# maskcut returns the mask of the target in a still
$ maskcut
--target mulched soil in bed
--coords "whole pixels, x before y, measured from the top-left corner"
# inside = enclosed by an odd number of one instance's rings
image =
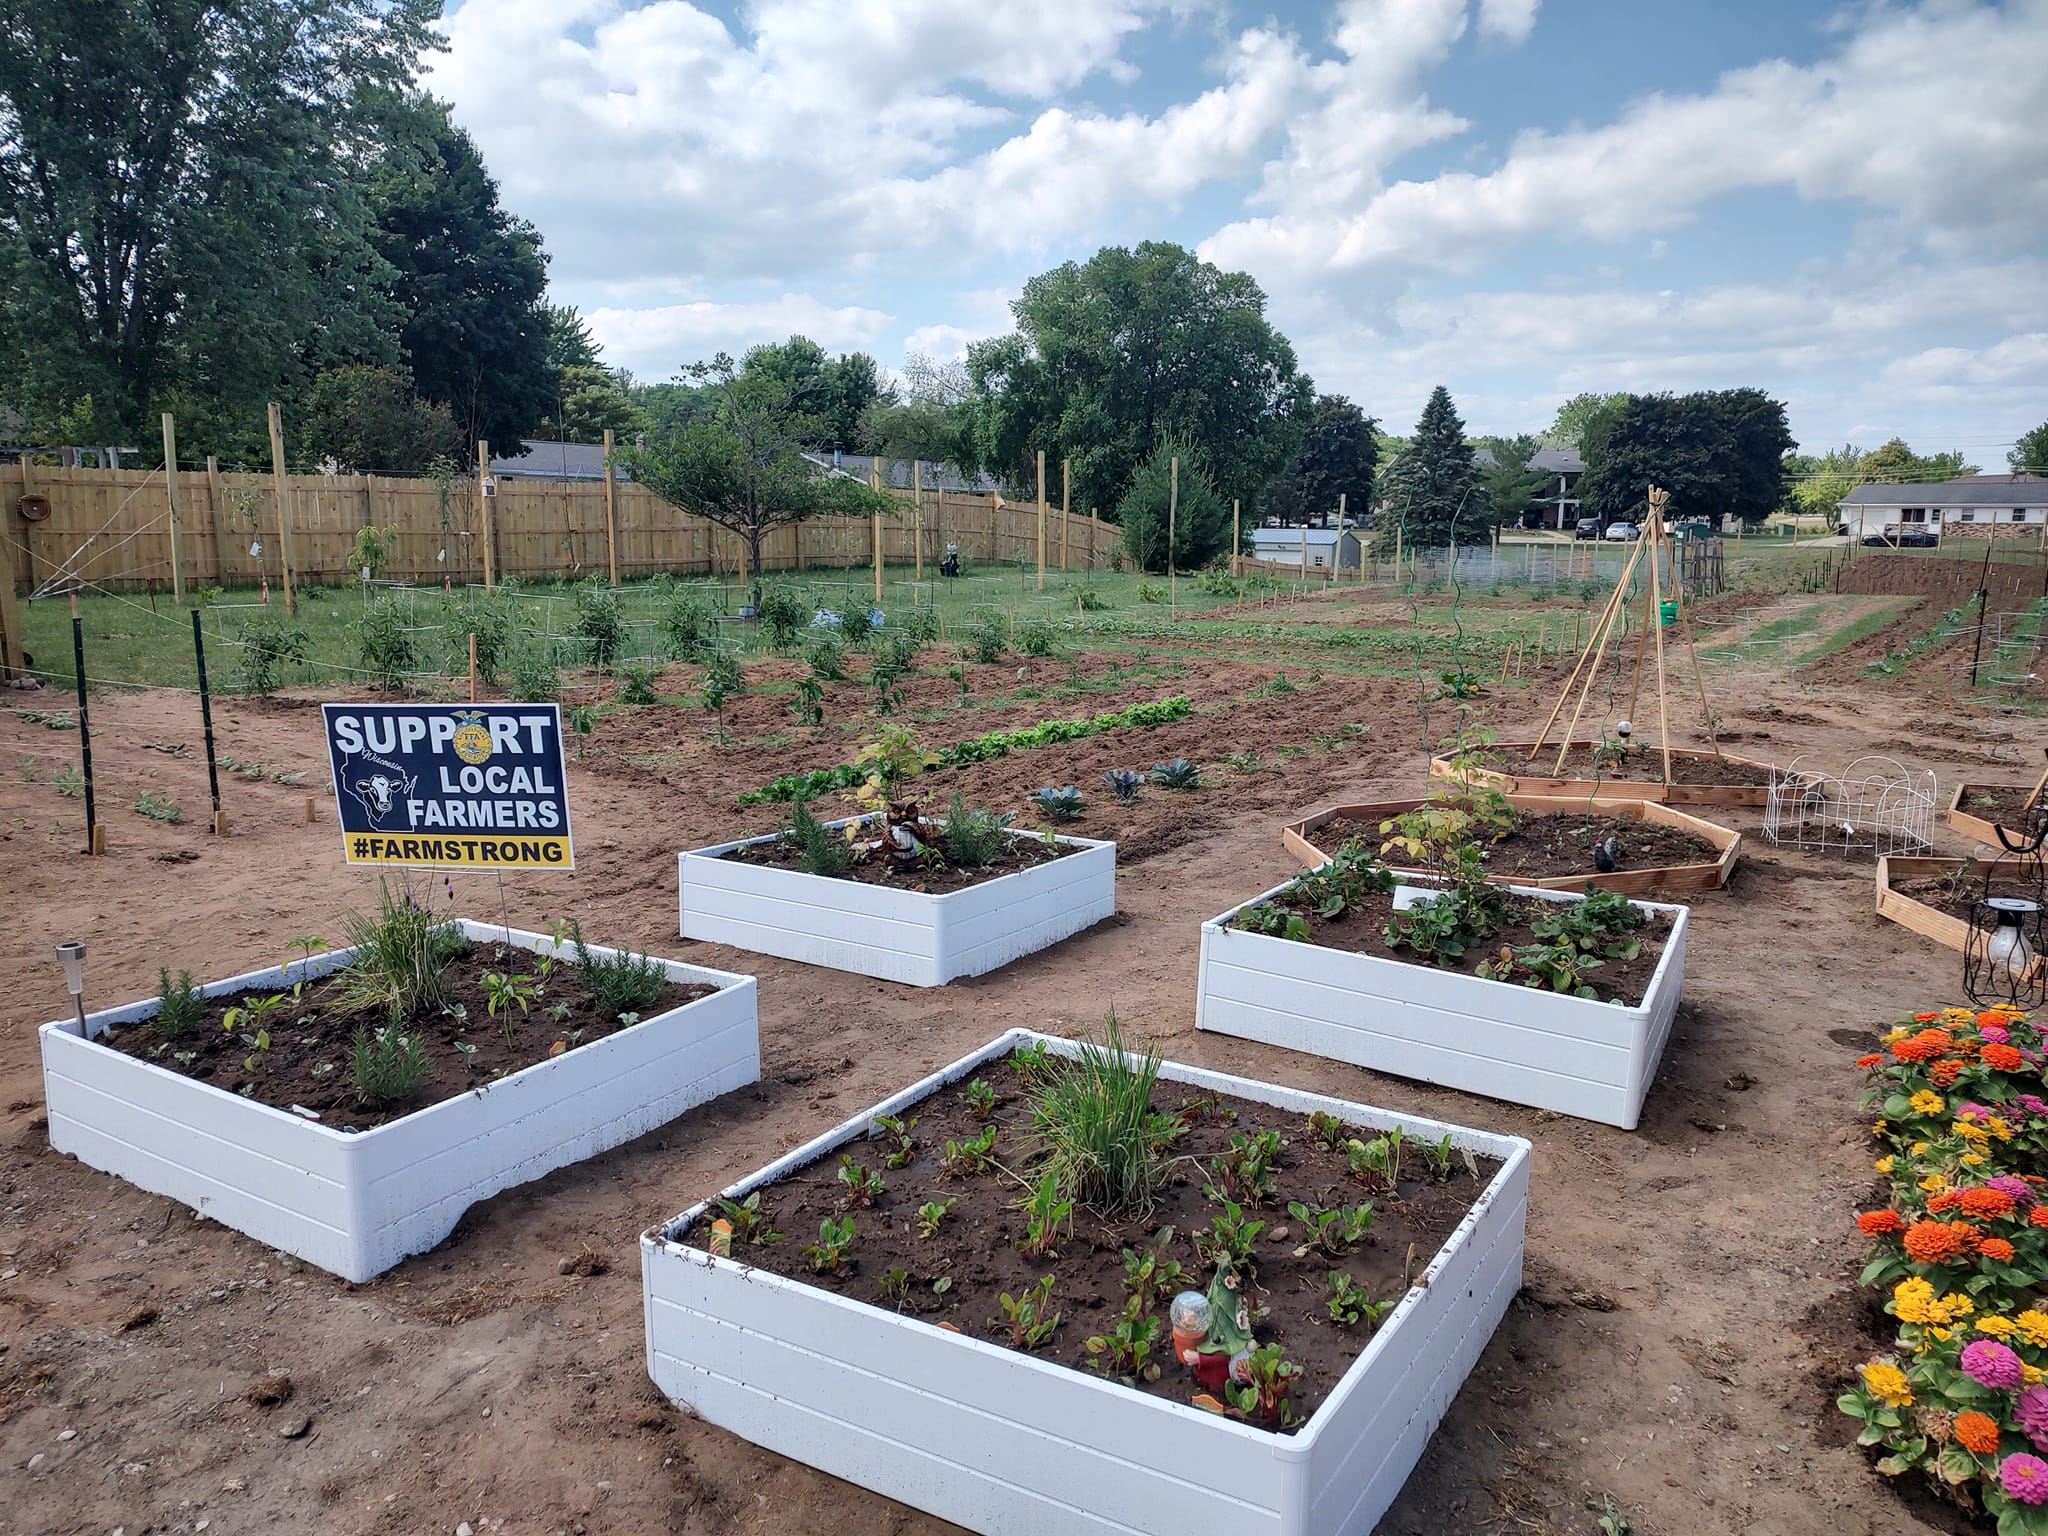
[[[1301,911],[1311,927],[1312,942],[1327,947],[1420,964],[1411,950],[1395,950],[1383,936],[1394,910],[1392,893],[1368,891],[1335,920],[1325,919],[1312,909]],[[1621,937],[1640,939],[1639,953],[1631,960],[1605,959],[1600,968],[1585,979],[1606,1002],[1618,999],[1631,1007],[1642,1003],[1671,927],[1669,915],[1653,911],[1644,925]],[[1510,897],[1508,910],[1512,918],[1487,941],[1467,951],[1456,963],[1438,968],[1472,974],[1480,962],[1496,957],[1502,945],[1513,947],[1541,943],[1529,927],[1529,918],[1542,915],[1553,904],[1540,898]]]
[[[1894,892],[1965,922],[1970,920],[1974,903],[1980,896],[2009,897],[2030,900],[2040,900],[2040,887],[2019,881],[1996,881],[1986,891],[1984,866],[1979,864],[1954,881],[1944,877],[1931,877],[1892,882]]]
[[[2032,793],[2033,785],[1984,786],[1966,785],[1960,808],[1963,812],[2017,830],[2020,825],[2020,818]]]
[[[431,1068],[414,1097],[398,1105],[373,1109],[358,1105],[350,1065],[356,1027],[374,1029],[383,1021],[374,1014],[348,1014],[333,1006],[333,982],[326,977],[308,984],[298,1005],[290,1002],[290,987],[280,987],[288,1002],[266,1022],[272,1045],[249,1073],[242,1064],[254,1054],[242,1038],[246,1025],[231,1033],[222,1024],[227,1010],[248,998],[270,995],[270,989],[208,999],[206,1016],[183,1036],[167,1044],[143,1023],[117,1028],[101,1042],[125,1054],[247,1096],[281,1109],[300,1107],[316,1111],[322,1123],[338,1128],[364,1129],[404,1117],[546,1059],[557,1040],[570,1049],[594,1043],[622,1029],[617,1017],[603,1017],[584,991],[572,964],[558,962],[546,982],[538,982],[535,953],[481,942],[450,963],[448,974],[452,1001],[467,1010],[462,1021],[443,1015],[422,1024]],[[542,993],[526,1015],[514,1010],[510,1046],[501,1019],[490,1019],[481,979],[486,970],[535,976]],[[640,1017],[650,1018],[716,991],[711,985],[670,983]],[[569,1012],[557,1021],[546,1010],[564,1004]],[[456,1050],[456,1041],[475,1047],[474,1055]],[[190,1063],[178,1061],[178,1053],[192,1053]]]
[[[1220,1208],[1203,1194],[1206,1164],[1238,1135],[1276,1129],[1286,1138],[1257,1249],[1266,1316],[1254,1325],[1259,1344],[1278,1342],[1303,1370],[1289,1396],[1303,1420],[1324,1399],[1372,1336],[1367,1326],[1344,1330],[1327,1315],[1328,1274],[1342,1269],[1376,1301],[1398,1301],[1408,1280],[1425,1269],[1500,1167],[1497,1160],[1479,1158],[1476,1180],[1456,1154],[1448,1181],[1434,1182],[1411,1141],[1404,1153],[1398,1192],[1371,1191],[1350,1176],[1347,1157],[1309,1139],[1305,1117],[1246,1100],[1197,1094],[1185,1085],[1160,1082],[1152,1095],[1156,1111],[1188,1110],[1189,1129],[1173,1151],[1181,1160],[1147,1216],[1112,1221],[1080,1206],[1056,1259],[1028,1259],[1016,1249],[1026,1230],[1023,1178],[1000,1173],[950,1178],[940,1160],[945,1141],[971,1139],[983,1126],[959,1096],[965,1082],[935,1093],[905,1113],[916,1117],[914,1157],[901,1170],[884,1168],[887,1140],[856,1140],[844,1150],[886,1181],[873,1209],[846,1209],[836,1153],[761,1190],[761,1206],[782,1243],[734,1245],[736,1260],[990,1341],[1008,1342],[998,1297],[1019,1295],[1049,1273],[1055,1276],[1049,1306],[1060,1313],[1059,1327],[1038,1357],[1086,1371],[1088,1336],[1113,1332],[1126,1301],[1122,1252],[1152,1244],[1171,1227],[1165,1251],[1188,1271],[1179,1289],[1207,1290],[1214,1271],[1201,1265],[1192,1237]],[[1372,1201],[1374,1220],[1364,1242],[1344,1259],[1293,1255],[1303,1236],[1285,1209],[1290,1198],[1332,1207]],[[1028,1178],[1031,1116],[1028,1089],[1009,1061],[996,1061],[979,1074],[1000,1096],[992,1119],[1000,1128],[995,1155],[1002,1165]],[[846,1215],[856,1222],[846,1274],[813,1275],[799,1250],[816,1239],[821,1221]],[[1158,1305],[1160,1379],[1137,1389],[1185,1403],[1202,1390],[1189,1370],[1172,1360],[1165,1302]],[[919,1238],[915,1214],[921,1204],[955,1200],[934,1238]],[[902,1307],[882,1295],[881,1276],[899,1266],[911,1277]],[[708,1223],[683,1238],[700,1247],[708,1241]],[[953,1282],[943,1294],[931,1289],[944,1276]],[[1362,1140],[1378,1132],[1350,1128]]]
[[[1576,781],[1621,780],[1632,782],[1664,782],[1663,755],[1657,747],[1637,747],[1619,764],[1605,760],[1595,764],[1592,747],[1581,745],[1567,751],[1562,772],[1558,771],[1555,744],[1541,750],[1531,762],[1525,746],[1518,751],[1508,746],[1495,751],[1502,761],[1487,765],[1508,774],[1526,778],[1562,778]],[[1699,757],[1681,756],[1674,746],[1670,782],[1681,785],[1707,787],[1769,787],[1770,768],[1717,759],[1710,751]]]
[[[898,872],[881,855],[869,855],[852,864],[839,878],[903,890],[940,894],[964,889],[1081,851],[1063,843],[1049,847],[1041,838],[1007,838],[993,861],[985,867],[963,867],[948,865]],[[772,841],[748,844],[721,856],[735,861],[794,870],[798,868],[797,849],[779,837]]]
[[[1517,812],[1510,834],[1487,849],[1487,867],[1495,875],[1534,879],[1596,874],[1592,848],[1611,835],[1617,839],[1620,852],[1618,872],[1716,863],[1721,855],[1707,843],[1679,828],[1629,818],[1561,812],[1537,814]],[[1309,841],[1325,853],[1333,853],[1352,837],[1362,838],[1375,851],[1386,839],[1377,822],[1365,823],[1335,817],[1309,833]],[[1399,864],[1398,849],[1386,857]]]

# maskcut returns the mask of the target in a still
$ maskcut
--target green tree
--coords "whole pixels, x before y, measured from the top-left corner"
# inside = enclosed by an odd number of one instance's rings
[[[355,360],[395,361],[380,265],[352,169],[375,155],[378,119],[370,104],[410,80],[440,6],[431,0],[0,0],[0,395],[33,419],[48,419],[92,396],[98,438],[144,437],[153,405],[182,386],[261,417],[261,402],[297,384],[308,367]]]
[[[2020,437],[2008,454],[2008,465],[2012,473],[2030,473],[2036,475],[2048,475],[2048,421]]]
[[[1263,514],[1292,527],[1335,516],[1342,497],[1348,522],[1360,523],[1370,510],[1378,452],[1376,421],[1343,396],[1319,395],[1298,447],[1265,490]]]
[[[1374,544],[1389,552],[1395,547],[1397,531],[1405,548],[1443,547],[1456,542],[1471,542],[1488,528],[1492,519],[1473,450],[1446,386],[1434,388],[1407,447],[1396,457],[1379,485]]]
[[[543,301],[547,266],[537,231],[499,207],[497,187],[467,133],[452,122],[447,104],[416,95],[386,108],[388,142],[370,178],[370,197],[376,220],[375,245],[395,274],[391,291],[405,313],[399,336],[419,394],[447,405],[468,441],[486,439],[509,449],[531,433],[554,403],[555,377],[548,358],[554,327]]]
[[[1484,438],[1482,442],[1493,462],[1482,468],[1480,479],[1488,505],[1496,522],[1505,527],[1516,524],[1523,513],[1536,504],[1536,499],[1550,483],[1551,476],[1545,472],[1528,468],[1529,462],[1541,447],[1540,439],[1530,434]]]
[[[1173,569],[1184,571],[1199,569],[1229,550],[1232,521],[1229,502],[1217,491],[1192,444],[1165,439],[1139,467],[1117,509],[1121,548],[1143,571],[1167,571],[1170,528]],[[1177,502],[1173,493],[1173,459],[1179,458]]]
[[[976,465],[1016,485],[1031,479],[1034,450],[1043,449],[1049,462],[1069,458],[1079,504],[1115,507],[1158,442],[1169,436],[1200,446],[1209,457],[1219,495],[1251,501],[1287,460],[1314,404],[1313,384],[1297,370],[1293,348],[1265,317],[1265,294],[1247,274],[1224,272],[1177,245],[1146,241],[1133,250],[1109,246],[1082,265],[1071,262],[1030,279],[1012,308],[1017,332],[970,348],[968,364]]]
[[[972,458],[971,427],[962,408],[928,400],[893,403],[877,399],[868,406],[861,419],[859,437],[869,451],[889,458],[916,460],[958,466]]]
[[[1631,396],[1618,411],[1596,415],[1581,451],[1587,464],[1578,489],[1585,509],[1609,520],[1640,517],[1650,484],[1670,490],[1673,514],[1733,515],[1752,525],[1782,508],[1788,494],[1788,455],[1793,448],[1784,406],[1753,387],[1685,395]]]
[[[716,401],[713,413],[690,420],[678,433],[653,435],[645,448],[622,449],[619,460],[638,480],[666,502],[738,534],[747,546],[753,606],[761,604],[762,540],[774,529],[830,513],[862,514],[894,510],[894,500],[851,477],[819,472],[801,451],[817,438],[821,421],[814,381],[792,376],[771,356],[765,366],[756,366],[759,348],[738,365],[727,353],[686,367],[682,375]]]
[[[1622,393],[1605,394],[1594,392],[1583,392],[1572,397],[1561,405],[1546,437],[1552,446],[1582,449],[1587,431],[1596,416],[1614,410],[1630,397]]]
[[[419,474],[437,457],[461,460],[465,443],[445,405],[419,400],[402,368],[353,365],[320,373],[295,418],[303,463],[332,457],[345,472],[373,474]]]
[[[1863,482],[1859,467],[1866,454],[1856,444],[1850,443],[1820,455],[1794,455],[1787,462],[1791,501],[1798,514],[1823,518],[1832,523],[1837,517],[1840,502],[1849,491]]]
[[[1856,465],[1862,483],[1938,483],[1978,472],[1978,466],[1965,463],[1962,453],[1952,451],[1923,456],[1914,453],[1902,439],[1894,438],[1864,456]]]

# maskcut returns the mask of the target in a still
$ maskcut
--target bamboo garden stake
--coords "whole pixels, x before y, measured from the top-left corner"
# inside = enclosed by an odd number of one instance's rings
[[[1036,456],[1037,502],[1037,588],[1043,591],[1046,565],[1046,528],[1047,506],[1045,479],[1045,455],[1043,450],[1038,450]]]
[[[606,427],[603,432],[605,513],[610,587],[617,589],[619,585],[616,539],[615,487],[613,466],[614,430]]]

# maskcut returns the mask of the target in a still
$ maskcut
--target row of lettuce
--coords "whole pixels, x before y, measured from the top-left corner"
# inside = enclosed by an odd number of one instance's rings
[[[2048,1536],[2048,1302],[2039,1294],[2048,1270],[2048,1101],[2042,1097],[2044,1041],[2028,1018],[2012,1011],[1949,1009],[1919,1013],[1885,1033],[1877,1052],[1861,1057],[1878,1153],[1873,1167],[1889,1184],[1889,1199],[1856,1215],[1857,1227],[1877,1245],[1860,1281],[1883,1292],[1895,1344],[1860,1366],[1858,1382],[1838,1399],[1840,1409],[1862,1424],[1859,1442],[1883,1451],[1877,1467],[1889,1476],[1927,1475],[1962,1505],[1994,1516],[2000,1536]]]

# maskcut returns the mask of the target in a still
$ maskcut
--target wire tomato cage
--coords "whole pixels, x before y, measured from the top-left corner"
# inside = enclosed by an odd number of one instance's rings
[[[1931,849],[1937,782],[1932,769],[1916,773],[1889,756],[1858,757],[1839,775],[1810,764],[1806,756],[1796,757],[1782,770],[1773,764],[1765,805],[1764,836],[1774,844],[1848,855],[1861,853],[1876,857],[1921,854]]]

